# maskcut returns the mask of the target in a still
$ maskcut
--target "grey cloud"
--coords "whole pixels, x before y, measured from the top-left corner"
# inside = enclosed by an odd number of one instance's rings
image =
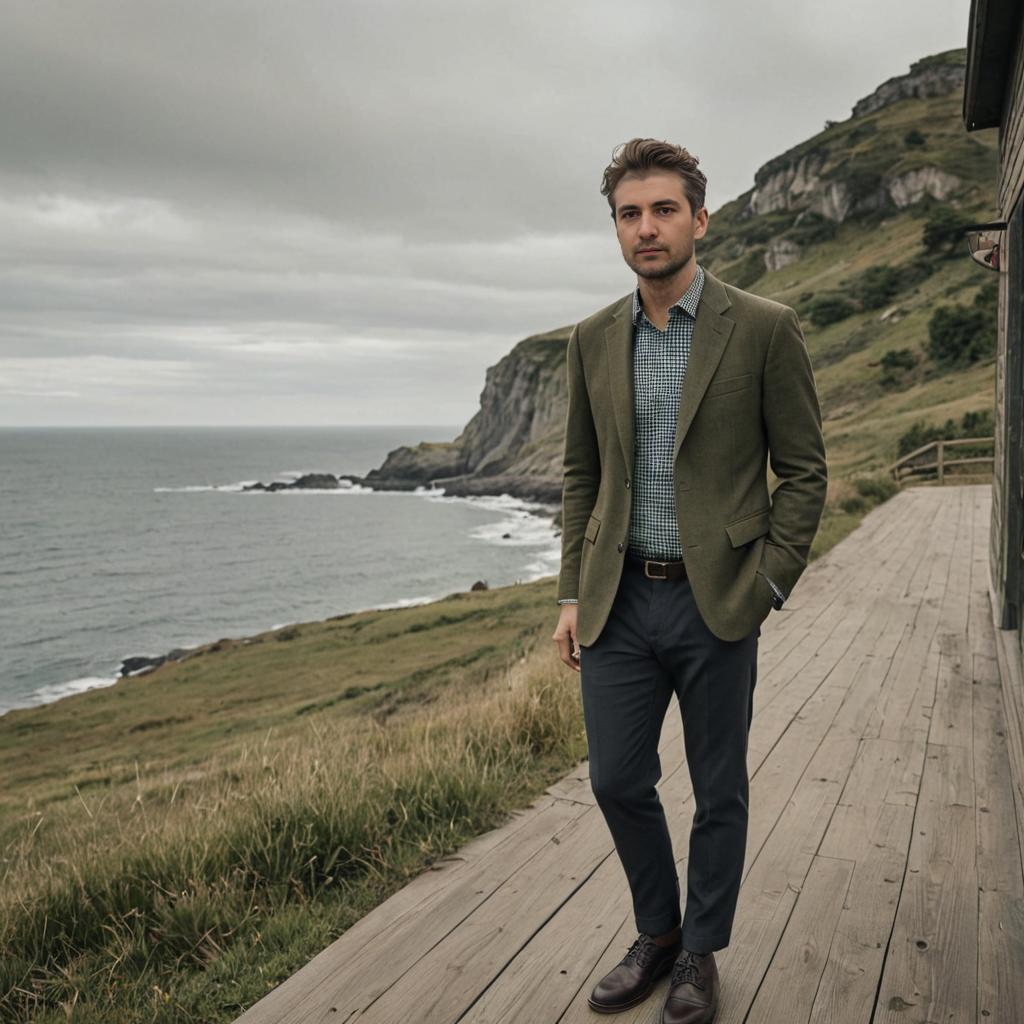
[[[922,55],[965,43],[967,7],[961,0],[843,3],[720,0],[716,5],[640,0],[628,7],[605,0],[519,3],[389,0],[260,4],[237,0],[184,4],[151,0],[14,0],[6,6],[0,56],[0,385],[6,388],[1,422],[130,422],[135,415],[188,422],[216,415],[260,416],[259,394],[271,396],[283,422],[450,421],[471,415],[487,367],[523,336],[578,319],[631,288],[597,184],[613,145],[639,133],[681,141],[702,157],[712,210],[750,187],[758,165],[820,129],[825,118],[844,119],[854,101]],[[129,400],[132,378],[143,366],[162,397],[148,406]],[[429,391],[437,378],[449,383],[443,407]],[[382,405],[373,389],[384,379],[392,398]],[[117,401],[101,402],[104,374]],[[331,412],[331,389],[346,400]]]

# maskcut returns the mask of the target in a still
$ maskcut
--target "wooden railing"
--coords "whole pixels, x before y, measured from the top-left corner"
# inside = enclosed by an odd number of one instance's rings
[[[939,484],[943,483],[947,475],[951,477],[959,477],[973,474],[954,467],[962,467],[974,464],[986,464],[986,473],[991,473],[994,461],[994,438],[990,437],[947,439],[933,441],[902,457],[889,467],[897,483],[901,483],[907,478],[918,475],[934,478]],[[976,448],[987,446],[992,448],[993,454],[952,459],[946,457],[946,449],[961,446],[972,446]],[[934,451],[934,461],[927,458]]]

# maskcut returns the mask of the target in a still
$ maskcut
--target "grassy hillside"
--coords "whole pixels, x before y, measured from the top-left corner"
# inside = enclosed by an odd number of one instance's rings
[[[998,154],[997,131],[965,133],[960,116],[961,92],[943,96],[900,101],[873,113],[836,124],[760,169],[758,178],[765,180],[814,153],[825,154],[818,176],[832,184],[847,184],[854,195],[877,196],[884,183],[909,171],[931,168],[960,179],[943,201],[926,195],[902,209],[887,207],[852,212],[840,224],[826,220],[798,201],[791,208],[746,217],[753,189],[712,215],[706,244],[698,257],[727,281],[793,306],[800,312],[822,404],[829,469],[836,480],[883,469],[898,457],[897,440],[917,421],[936,425],[993,407],[994,358],[955,368],[944,368],[928,355],[929,321],[939,305],[970,305],[980,289],[996,279],[969,259],[963,239],[943,253],[930,252],[923,242],[924,230],[931,219],[952,212],[965,221],[989,221],[994,209]],[[858,291],[880,268],[891,268],[898,288],[880,307],[859,309],[836,323],[818,326],[813,317],[816,301],[838,295],[857,303]],[[785,241],[801,247],[798,260],[773,271],[765,268],[765,252]],[[885,353],[908,349],[917,363],[909,370],[889,374],[881,362]],[[939,57],[962,62],[963,50]]]

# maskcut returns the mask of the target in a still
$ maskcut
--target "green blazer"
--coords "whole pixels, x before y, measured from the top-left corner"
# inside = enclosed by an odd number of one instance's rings
[[[696,316],[690,355],[682,389],[675,434],[674,489],[680,544],[698,611],[710,630],[723,640],[736,641],[753,631],[770,613],[774,596],[766,575],[788,596],[803,571],[825,504],[827,471],[820,410],[811,366],[797,315],[790,307],[729,286],[705,270],[705,281]],[[631,517],[634,468],[634,423],[632,294],[626,296],[574,326],[566,350],[568,405],[564,445],[561,552],[558,598],[578,598],[577,643],[590,646],[598,639],[611,608],[623,570]],[[780,482],[769,496],[767,461]]]

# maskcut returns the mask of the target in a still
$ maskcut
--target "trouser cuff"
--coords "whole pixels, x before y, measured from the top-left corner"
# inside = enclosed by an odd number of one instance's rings
[[[730,933],[720,933],[716,935],[706,936],[696,935],[684,931],[682,935],[684,949],[696,953],[709,953],[728,946],[730,939]]]
[[[653,936],[660,936],[672,931],[681,924],[682,917],[678,913],[674,915],[669,911],[662,915],[650,917],[636,916],[635,920],[638,931]]]

